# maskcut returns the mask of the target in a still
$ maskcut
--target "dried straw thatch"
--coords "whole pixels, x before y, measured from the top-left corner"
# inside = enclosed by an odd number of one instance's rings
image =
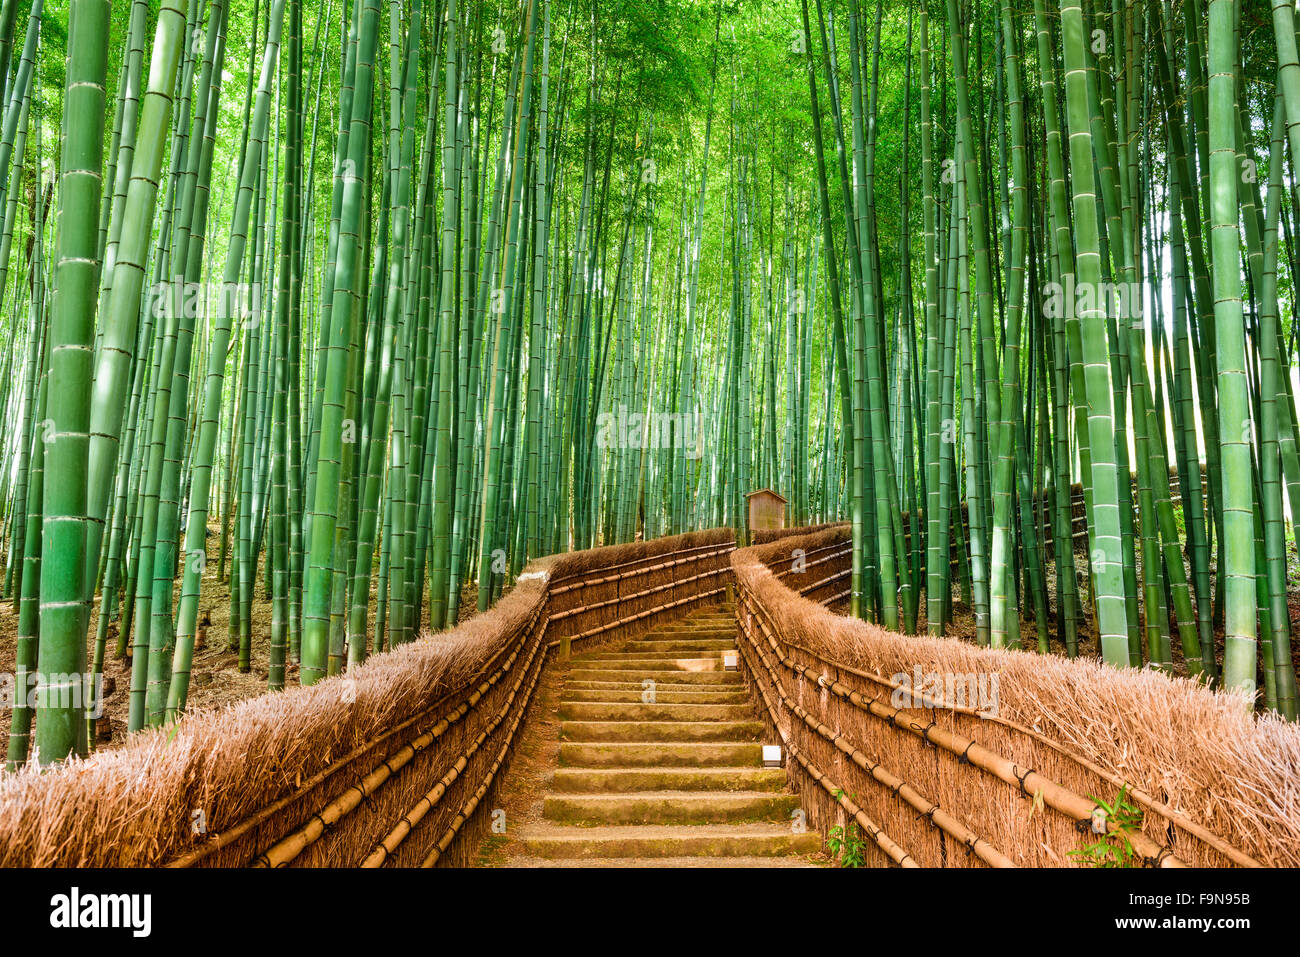
[[[849,524],[842,522],[830,522],[805,526],[776,529],[761,529],[751,531],[751,544],[755,546],[793,537],[800,537],[834,528],[848,528]]]
[[[753,680],[787,743],[861,807],[865,817],[920,864],[979,864],[980,860],[869,771],[875,763],[926,797],[1019,865],[1071,864],[1068,853],[1096,839],[1078,829],[1079,820],[1042,797],[1053,781],[1066,794],[1111,800],[1125,783],[1144,812],[1142,856],[1206,866],[1258,863],[1281,866],[1300,864],[1300,730],[1277,717],[1251,715],[1240,698],[1150,670],[1116,670],[1096,662],[980,648],[960,641],[898,635],[831,612],[792,591],[793,576],[777,577],[792,548],[825,549],[846,533],[833,530],[733,552],[742,620],[752,617],[751,636],[770,632],[774,646],[765,650],[758,639],[746,657]],[[997,677],[997,717],[980,717],[977,707],[891,708],[896,675],[914,676],[924,674]],[[844,821],[844,807],[796,761],[790,761],[792,780],[806,792],[815,823],[824,828]],[[939,739],[973,740],[1011,764],[1011,782],[938,746]]]
[[[491,611],[449,632],[427,637],[374,657],[344,677],[243,701],[220,709],[192,711],[172,728],[146,731],[122,749],[99,753],[44,774],[32,769],[0,777],[0,866],[157,866],[214,834],[223,834],[328,772],[343,771],[384,735],[470,683],[531,618],[545,597],[542,580],[522,582]],[[259,836],[297,825],[291,804],[253,829],[237,847],[243,859]],[[222,854],[222,863],[235,863],[230,854]],[[328,790],[329,778],[317,785]]]

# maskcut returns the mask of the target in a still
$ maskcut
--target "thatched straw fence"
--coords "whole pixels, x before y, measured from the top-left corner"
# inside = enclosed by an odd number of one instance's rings
[[[988,649],[953,640],[902,636],[831,612],[822,606],[843,598],[848,571],[847,528],[842,526],[733,552],[741,657],[766,720],[786,746],[788,774],[815,826],[824,832],[856,820],[867,846],[868,863],[932,866],[1060,866],[1078,863],[1069,853],[1099,839],[1091,831],[1094,796],[1111,803],[1124,784],[1144,817],[1132,846],[1147,866],[1294,866],[1300,863],[1300,729],[1272,716],[1257,717],[1246,710],[1240,698],[1149,670],[1116,670],[1095,662]],[[995,689],[996,713],[989,714],[988,701],[961,700],[957,690],[981,680]],[[963,677],[936,695],[923,676]],[[803,571],[795,570],[795,549],[803,551]]]
[[[843,522],[829,522],[799,527],[752,530],[751,535],[751,545],[760,545],[787,538],[802,536],[845,525]]]
[[[217,709],[193,711],[172,728],[138,734],[124,747],[70,762],[56,771],[0,774],[0,866],[426,866],[470,863],[489,824],[492,795],[510,758],[512,743],[544,664],[557,653],[636,635],[701,603],[719,599],[730,579],[731,529],[715,530],[555,556],[532,563],[496,607],[458,627],[379,654],[346,675]]]

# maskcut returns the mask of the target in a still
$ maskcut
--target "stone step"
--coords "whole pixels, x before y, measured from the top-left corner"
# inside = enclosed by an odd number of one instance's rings
[[[595,662],[603,665],[608,662],[658,662],[667,667],[672,667],[674,662],[715,661],[721,662],[726,649],[691,649],[684,652],[662,651],[638,645],[633,645],[625,650],[613,651],[592,652],[575,659],[575,664]],[[687,670],[710,670],[693,668]]]
[[[719,619],[713,620],[682,621],[666,624],[647,632],[646,636],[665,633],[677,633],[726,632],[734,634],[737,630],[737,622],[733,619]]]
[[[560,768],[555,771],[551,786],[555,791],[563,793],[583,793],[655,791],[748,791],[779,792],[785,787],[786,772],[779,768],[750,767],[689,767],[683,768],[661,767],[633,768]]]
[[[706,641],[729,640],[733,646],[736,642],[738,633],[735,627],[727,628],[676,629],[652,632],[629,642],[629,648],[651,641],[663,640]]]
[[[820,849],[820,835],[811,831],[797,832],[788,824],[755,824],[682,826],[645,825],[633,826],[568,827],[552,824],[525,825],[514,834],[525,856],[545,858],[590,859],[664,858],[689,856],[712,857],[766,857],[817,853]]]
[[[603,657],[584,656],[574,661],[574,669],[632,670],[637,671],[672,671],[693,672],[724,671],[721,653],[715,657],[704,657],[700,658],[665,655],[651,657],[631,655],[627,653],[604,653]]]
[[[639,687],[642,681],[649,679],[661,685],[677,684],[720,685],[743,685],[744,678],[738,671],[685,671],[654,668],[636,669],[606,667],[604,663],[583,663],[584,666],[576,666],[569,672],[569,683],[571,687],[577,682],[632,683]]]
[[[694,680],[652,679],[657,690],[662,691],[666,690],[684,693],[744,693],[743,682],[732,681],[729,672],[718,676],[718,683],[710,683]],[[619,691],[638,690],[637,700],[641,700],[639,693],[646,689],[643,679],[633,679],[625,673],[613,672],[617,680],[568,680],[565,685],[566,691],[583,690],[608,691]]]
[[[757,742],[583,742],[561,741],[559,751],[559,763],[561,767],[655,767],[682,767],[686,768],[760,766],[762,761],[761,745]]]
[[[798,806],[798,796],[791,794],[741,791],[733,792],[646,791],[614,794],[550,794],[544,799],[543,814],[546,819],[560,823],[592,825],[596,824],[627,825],[667,824],[687,825],[771,821],[785,821]]]
[[[735,649],[736,645],[733,638],[695,638],[673,639],[651,639],[647,638],[626,643],[621,650],[628,652],[641,651],[646,653],[673,652],[692,652],[723,651]]]
[[[666,623],[639,637],[579,654],[572,661],[554,714],[560,721],[557,764],[540,779],[542,819],[510,830],[510,855],[501,866],[803,867],[824,865],[820,835],[804,828],[798,795],[788,793],[786,770],[762,767],[761,743],[767,735],[741,672],[725,670],[724,656],[737,651],[737,626],[732,606],[710,605],[690,617]]]
[[[683,686],[687,688],[699,688],[705,690],[666,690],[663,685],[657,685],[654,693],[656,704],[745,704],[750,700],[745,690],[738,690],[733,686],[722,686],[722,690],[708,690],[710,686]],[[631,684],[626,689],[616,688],[576,688],[568,686],[565,692],[566,700],[577,702],[640,703],[647,691],[638,684]]]
[[[764,725],[757,720],[719,721],[567,721],[561,721],[561,738],[566,741],[587,742],[611,741],[636,742],[716,741],[729,742],[757,741],[764,732]]]
[[[655,702],[593,702],[570,700],[561,701],[558,712],[562,720],[581,721],[618,722],[625,721],[737,721],[752,717],[752,708],[747,704],[685,703],[660,702],[655,689]]]

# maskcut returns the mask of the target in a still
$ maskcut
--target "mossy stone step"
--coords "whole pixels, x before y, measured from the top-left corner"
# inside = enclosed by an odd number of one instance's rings
[[[778,768],[720,766],[716,767],[578,768],[560,768],[555,771],[551,783],[555,791],[563,793],[616,793],[640,791],[746,791],[781,792],[786,785],[786,771]]]
[[[585,742],[612,741],[637,742],[721,741],[728,742],[758,741],[764,731],[763,723],[755,720],[704,721],[669,720],[665,721],[591,721],[561,720],[561,740]]]
[[[733,686],[723,686],[722,690],[711,689],[707,686],[683,686],[702,690],[689,690],[667,689],[659,684],[654,691],[655,702],[661,704],[746,704],[749,700],[748,693]],[[638,683],[626,688],[606,687],[585,687],[577,688],[570,685],[565,692],[566,700],[574,702],[641,703],[647,692]]]
[[[734,637],[723,638],[641,639],[626,643],[621,650],[627,652],[635,651],[648,653],[665,652],[685,652],[724,651],[736,648]]]
[[[574,660],[574,668],[597,668],[609,670],[672,671],[696,672],[724,671],[722,653],[717,653],[716,657],[691,657],[666,655],[644,656],[633,653],[599,653]]]
[[[644,791],[627,793],[551,794],[544,799],[543,814],[547,820],[573,824],[622,824],[629,825],[731,823],[768,821],[773,822],[786,821],[798,806],[798,797],[792,794],[740,791],[736,792],[700,791]]]
[[[634,826],[578,827],[554,825],[525,825],[515,834],[525,855],[545,858],[656,858],[690,856],[725,857],[766,857],[814,853],[820,850],[820,836],[810,831],[798,832],[790,824],[757,824],[685,826],[648,825]]]
[[[742,685],[744,680],[739,671],[697,671],[667,670],[660,668],[608,668],[604,663],[588,662],[581,667],[575,666],[569,675],[570,682],[596,682],[631,683],[639,687],[647,678],[659,684]]]
[[[658,692],[656,688],[654,702],[593,702],[566,700],[560,702],[559,715],[564,720],[582,721],[742,721],[752,716],[752,709],[746,704],[690,703],[671,703],[658,701]]]
[[[642,741],[620,742],[583,742],[561,741],[559,751],[559,766],[564,767],[623,767],[690,768],[713,767],[760,766],[762,759],[760,742],[652,742]]]

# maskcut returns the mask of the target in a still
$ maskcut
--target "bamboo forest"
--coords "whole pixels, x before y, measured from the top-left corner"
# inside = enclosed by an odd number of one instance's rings
[[[1300,710],[1293,631],[1300,618],[1300,53],[1300,13],[1288,0],[0,0],[0,716],[9,734],[0,784],[0,866],[488,866],[770,864],[831,867],[1300,866]]]

